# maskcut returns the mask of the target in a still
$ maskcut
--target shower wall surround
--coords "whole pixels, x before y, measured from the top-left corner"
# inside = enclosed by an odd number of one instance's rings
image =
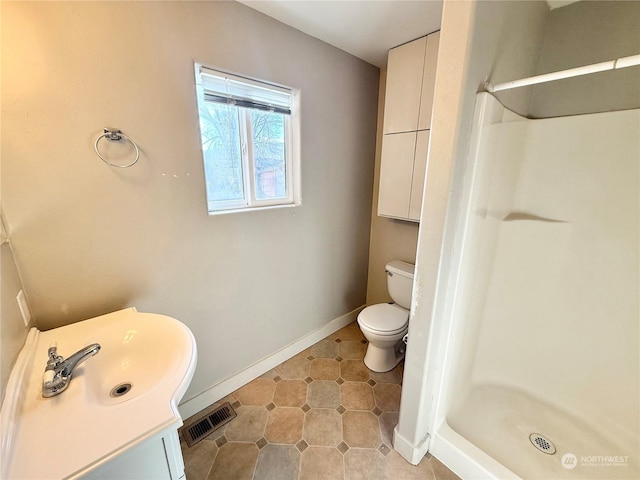
[[[452,429],[523,478],[571,478],[560,460],[564,454],[625,456],[625,465],[577,465],[576,478],[638,478],[640,379],[639,334],[639,207],[640,109],[537,120],[526,120],[504,109],[494,97],[484,93],[478,95],[477,140],[472,149],[473,166],[468,175],[469,201],[464,227],[466,231],[453,330],[449,346],[453,360],[442,403],[442,414]],[[556,444],[558,456],[542,455],[531,447],[528,435],[538,432]],[[436,436],[434,449],[441,448],[442,440]]]

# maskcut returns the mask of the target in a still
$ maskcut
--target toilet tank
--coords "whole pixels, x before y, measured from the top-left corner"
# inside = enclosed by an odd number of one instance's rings
[[[388,292],[395,303],[407,309],[410,309],[414,274],[414,265],[397,260],[395,260],[388,263],[386,266]]]

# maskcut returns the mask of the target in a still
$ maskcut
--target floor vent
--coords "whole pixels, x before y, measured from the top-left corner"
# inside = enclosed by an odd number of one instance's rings
[[[190,418],[188,423],[181,427],[181,432],[188,446],[191,447],[210,434],[236,417],[236,413],[232,406],[227,402],[218,407],[206,409]]]
[[[544,453],[552,455],[556,453],[556,449],[553,443],[547,438],[540,434],[536,433],[532,433],[529,437],[530,441],[536,448]]]

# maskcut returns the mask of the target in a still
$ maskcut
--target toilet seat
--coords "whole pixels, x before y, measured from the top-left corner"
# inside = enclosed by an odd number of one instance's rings
[[[358,316],[358,322],[361,326],[366,328],[379,335],[393,335],[401,332],[407,328],[409,317],[409,311],[395,304],[390,304],[384,303],[370,306],[365,308]]]

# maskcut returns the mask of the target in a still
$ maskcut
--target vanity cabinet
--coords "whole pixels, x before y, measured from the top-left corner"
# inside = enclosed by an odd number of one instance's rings
[[[419,221],[425,176],[430,130],[439,36],[439,31],[390,50],[388,60],[384,115],[379,196],[378,201],[378,215],[412,221]]]
[[[80,478],[84,480],[124,480],[128,479],[143,480],[185,480],[184,466],[178,433],[173,427],[130,448],[126,451],[103,463]]]
[[[193,335],[185,325],[173,318],[158,314],[138,312],[134,307],[45,331],[31,328],[10,375],[0,413],[2,452],[0,479],[185,480],[184,464],[177,430],[183,425],[177,406],[191,380],[197,361],[197,349]],[[68,388],[60,395],[49,398],[42,398],[43,374],[50,346],[55,342],[60,352],[71,352],[94,340],[102,346],[100,353],[82,365],[82,373],[74,377]],[[126,394],[116,396],[111,393],[125,382],[133,386]]]

